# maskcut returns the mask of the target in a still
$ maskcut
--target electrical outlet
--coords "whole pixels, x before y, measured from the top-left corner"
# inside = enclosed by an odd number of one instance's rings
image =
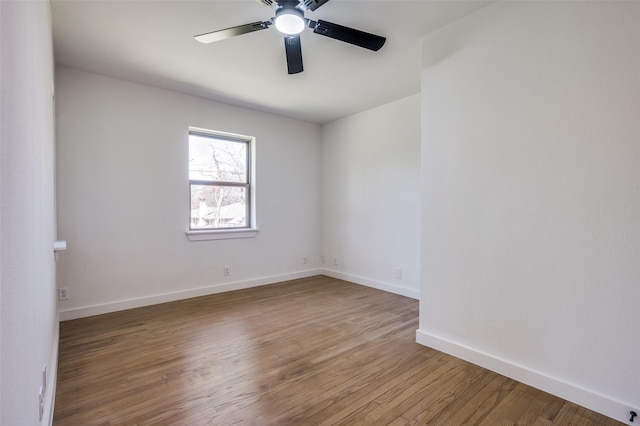
[[[398,280],[402,280],[403,278],[403,272],[402,268],[396,268],[395,271],[395,278]]]
[[[334,257],[333,260],[333,265],[338,266],[339,264],[338,257]]]
[[[304,264],[307,264],[308,258],[307,260],[307,256],[304,256],[302,260],[303,265]]]
[[[44,412],[44,394],[43,389],[44,388],[40,387],[39,394],[39,421],[42,421],[43,416]]]
[[[39,389],[39,419],[41,422],[43,417],[44,411],[44,407],[45,397],[47,389],[47,369],[46,364],[42,370],[42,381],[41,385]]]
[[[230,266],[225,266],[223,272],[224,276],[230,276],[231,272],[231,270]]]
[[[67,287],[63,287],[65,288],[58,288],[58,300],[61,301],[65,300],[69,300],[69,288]]]

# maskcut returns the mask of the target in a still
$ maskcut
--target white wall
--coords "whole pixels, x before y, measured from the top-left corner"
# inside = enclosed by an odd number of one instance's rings
[[[61,304],[61,320],[130,307],[284,280],[318,273],[320,168],[318,162],[322,129],[318,125],[236,107],[156,88],[65,68],[57,68],[57,157],[58,234],[68,242],[68,248],[58,265],[59,286],[69,286],[70,300]],[[258,237],[245,239],[190,242],[185,235],[188,224],[187,132],[189,126],[242,134],[256,137]],[[231,277],[223,277],[223,266],[231,266]],[[301,263],[304,256],[308,256],[308,264]]]
[[[322,250],[325,260],[325,274],[415,298],[419,298],[420,203],[420,98],[418,94],[323,125],[322,162]],[[395,275],[398,269],[402,271],[401,279]]]
[[[574,401],[622,421],[629,421],[628,411],[640,407],[640,197],[640,2],[499,2],[424,38],[423,49],[422,108],[423,137],[422,292],[418,341],[444,350]]]
[[[0,425],[26,425],[49,424],[54,392],[57,355],[57,323],[55,288],[55,270],[53,244],[55,236],[54,211],[54,155],[53,66],[50,10],[48,2],[0,1],[0,81],[1,91],[0,114],[0,169],[1,173],[0,258],[0,397]],[[46,365],[48,377],[43,420],[39,423],[38,396],[42,380],[42,370]]]

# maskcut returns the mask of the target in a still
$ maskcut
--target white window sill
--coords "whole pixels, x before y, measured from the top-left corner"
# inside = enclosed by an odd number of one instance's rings
[[[248,229],[213,230],[205,230],[199,231],[195,230],[186,232],[187,238],[191,241],[197,241],[218,240],[227,239],[250,238],[256,237],[259,232],[257,228],[250,228]]]

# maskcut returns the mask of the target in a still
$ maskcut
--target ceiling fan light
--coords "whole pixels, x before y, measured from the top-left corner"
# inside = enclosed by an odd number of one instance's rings
[[[301,33],[305,27],[305,23],[302,12],[297,9],[281,9],[276,13],[275,22],[275,27],[282,33],[289,35],[293,35]]]

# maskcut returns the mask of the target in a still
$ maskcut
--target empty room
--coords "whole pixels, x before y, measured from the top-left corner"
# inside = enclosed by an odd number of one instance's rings
[[[0,426],[46,425],[631,425],[640,424],[640,13],[639,1],[293,0],[0,0]]]

